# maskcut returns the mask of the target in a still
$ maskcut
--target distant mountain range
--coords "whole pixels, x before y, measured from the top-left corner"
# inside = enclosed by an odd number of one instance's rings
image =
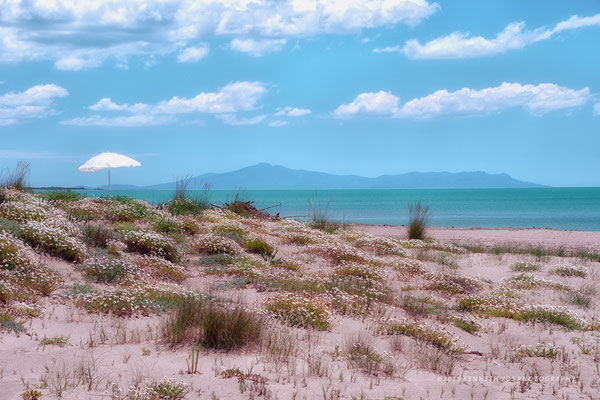
[[[303,170],[295,170],[281,166],[262,163],[234,171],[223,173],[208,173],[191,178],[188,189],[201,189],[206,182],[210,184],[211,189],[268,190],[294,190],[307,189],[311,190],[328,189],[395,189],[440,188],[527,188],[544,187],[543,185],[517,180],[506,174],[490,174],[482,171],[453,173],[447,172],[413,172],[395,175],[384,175],[373,178],[363,177],[355,175],[335,175],[326,173]],[[111,185],[113,189],[150,190],[171,190],[175,188],[175,182],[147,186],[122,185],[118,184]],[[98,189],[107,189],[106,185]]]

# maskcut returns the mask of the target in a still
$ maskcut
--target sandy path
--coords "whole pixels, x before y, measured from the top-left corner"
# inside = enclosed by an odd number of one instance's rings
[[[544,229],[520,229],[516,228],[498,229],[470,228],[449,228],[433,227],[428,230],[428,235],[436,240],[463,243],[499,244],[506,243],[517,243],[525,245],[541,245],[547,247],[562,247],[572,249],[585,248],[600,251],[600,232]],[[375,235],[406,237],[406,227],[400,226],[358,225],[354,225],[355,228]]]

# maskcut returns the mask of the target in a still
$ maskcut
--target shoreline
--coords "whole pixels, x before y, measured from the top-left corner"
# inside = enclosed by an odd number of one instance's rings
[[[483,245],[490,245],[517,244],[525,246],[542,246],[556,248],[566,248],[574,250],[583,248],[596,250],[600,249],[600,231],[563,230],[547,228],[464,228],[428,227],[428,234],[432,239],[446,242]],[[357,224],[349,224],[354,228],[367,233],[384,236],[406,236],[406,226],[400,225],[395,226],[389,225]]]

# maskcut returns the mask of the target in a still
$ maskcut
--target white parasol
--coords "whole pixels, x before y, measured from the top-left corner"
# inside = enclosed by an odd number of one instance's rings
[[[139,162],[129,157],[116,153],[106,152],[93,157],[78,168],[80,171],[91,172],[104,169],[108,169],[109,197],[111,193],[110,172],[110,168],[127,167],[137,167],[142,165]]]

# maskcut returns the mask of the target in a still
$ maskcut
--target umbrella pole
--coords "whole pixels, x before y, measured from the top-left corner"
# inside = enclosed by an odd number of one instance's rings
[[[108,175],[109,189],[108,196],[110,199],[111,195],[111,188],[110,171],[110,166],[108,169]]]

